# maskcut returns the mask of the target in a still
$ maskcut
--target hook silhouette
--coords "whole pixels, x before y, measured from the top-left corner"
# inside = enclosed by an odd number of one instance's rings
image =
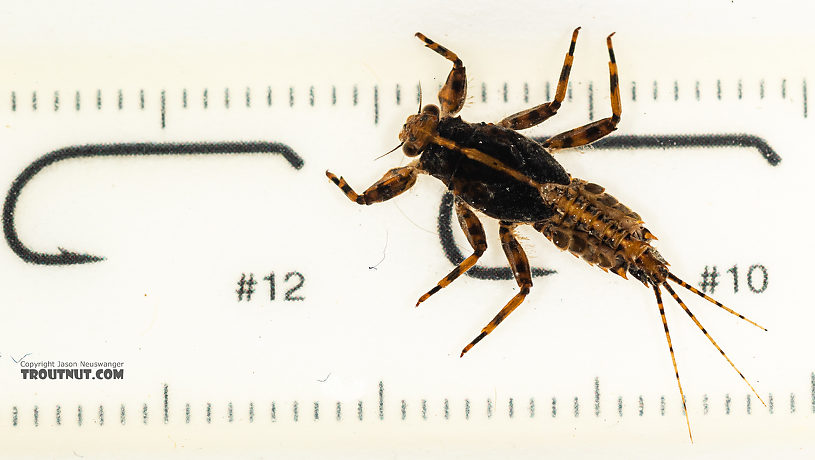
[[[158,155],[191,155],[265,153],[276,153],[281,155],[296,169],[301,169],[305,161],[286,144],[271,142],[217,142],[215,143],[135,143],[113,144],[95,144],[66,147],[44,155],[26,167],[13,182],[7,194],[3,210],[3,230],[8,245],[20,258],[29,263],[47,265],[68,265],[89,263],[101,261],[105,257],[75,252],[59,247],[59,254],[52,254],[33,251],[22,243],[15,228],[14,220],[15,210],[21,191],[30,180],[43,169],[58,162],[77,158]]]
[[[753,135],[745,134],[716,134],[688,135],[680,134],[678,135],[625,135],[606,137],[592,144],[592,149],[675,148],[700,147],[733,147],[756,148],[765,160],[772,166],[776,166],[782,159],[764,139]],[[443,197],[439,208],[438,223],[438,233],[443,252],[450,262],[454,265],[460,264],[465,258],[454,241],[452,222],[453,195],[447,192]],[[487,267],[476,265],[464,274],[478,279],[505,280],[513,279],[513,272],[507,267]],[[545,276],[556,272],[551,269],[532,267],[532,277]],[[546,140],[547,136],[532,138],[539,142]]]

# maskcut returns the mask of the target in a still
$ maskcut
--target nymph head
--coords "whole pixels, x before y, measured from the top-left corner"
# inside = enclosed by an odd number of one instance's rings
[[[419,155],[430,142],[438,133],[437,128],[438,128],[440,109],[435,105],[430,104],[423,107],[419,113],[408,117],[399,135],[399,139],[403,144],[403,150],[405,154],[410,157]]]

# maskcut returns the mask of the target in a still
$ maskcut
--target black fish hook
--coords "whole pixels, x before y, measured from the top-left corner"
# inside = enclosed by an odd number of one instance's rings
[[[732,147],[755,148],[772,167],[780,164],[781,158],[765,140],[755,135],[739,133],[737,134],[663,135],[621,135],[604,138],[592,144],[593,149],[681,148],[686,147]],[[452,222],[454,198],[450,192],[443,196],[440,206],[437,223],[439,236],[443,252],[447,258],[452,264],[457,265],[463,261],[465,257],[456,245],[453,235],[453,226]],[[506,280],[513,279],[513,273],[509,267],[489,267],[477,265],[467,271],[465,275],[479,279]],[[550,269],[533,267],[531,273],[533,277],[545,276],[556,272]],[[544,142],[548,136],[532,138],[538,142]]]
[[[3,228],[6,240],[9,246],[20,258],[29,263],[47,265],[67,265],[89,263],[101,261],[105,257],[75,252],[59,247],[60,254],[50,254],[33,251],[24,245],[20,240],[14,224],[15,210],[21,191],[30,180],[45,167],[61,161],[79,158],[115,156],[166,155],[227,154],[266,153],[279,153],[296,169],[301,169],[305,161],[286,144],[271,142],[216,142],[214,143],[138,143],[116,144],[95,144],[67,147],[49,153],[34,161],[22,171],[12,183],[6,198],[3,210]]]

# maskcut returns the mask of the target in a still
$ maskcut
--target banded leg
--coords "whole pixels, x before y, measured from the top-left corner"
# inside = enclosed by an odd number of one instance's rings
[[[417,308],[424,301],[437,292],[451,283],[457,278],[475,265],[477,261],[487,248],[486,237],[482,224],[474,213],[461,198],[456,197],[455,202],[455,208],[459,223],[470,244],[474,248],[474,253],[459,264],[432,289],[420,297],[416,304]]]
[[[710,335],[695,316],[666,281],[662,284],[670,294],[697,326],[726,360],[740,376],[743,380],[753,392],[762,404],[766,407],[766,404],[740,370],[735,365]]]
[[[568,81],[573,61],[573,55],[580,26],[573,31],[570,47],[564,61],[556,90],[555,98],[551,101],[523,111],[516,113],[505,118],[499,123],[501,126],[515,130],[525,129],[536,125],[555,115],[565,97],[568,85]]]
[[[415,184],[419,171],[413,164],[408,166],[391,169],[378,181],[361,194],[357,194],[347,183],[342,177],[338,177],[327,170],[325,175],[344,192],[344,194],[352,201],[362,205],[367,205],[388,200],[402,193],[407,190]]]
[[[675,369],[675,374],[681,397],[690,439],[692,443],[692,436],[689,421],[684,393],[682,389],[674,352],[671,340],[667,322],[660,290],[658,285],[653,285],[653,289],[655,294],[665,333],[674,369]]]
[[[607,43],[610,59],[609,65],[610,75],[610,85],[612,116],[577,128],[554,136],[546,141],[542,144],[545,148],[552,149],[558,149],[574,147],[588,144],[599,139],[615,130],[621,116],[621,104],[619,88],[617,67],[611,41],[612,34],[607,37]]]
[[[427,47],[449,60],[453,62],[453,67],[448,76],[446,83],[439,92],[438,97],[441,107],[441,117],[453,116],[462,109],[465,101],[467,88],[466,76],[466,72],[462,62],[456,54],[437,43],[431,40],[421,33],[416,33],[416,36],[424,42]]]
[[[526,254],[518,241],[513,234],[515,224],[501,220],[499,231],[503,249],[506,255],[514,275],[516,281],[520,288],[520,292],[513,297],[488,324],[484,327],[479,335],[462,350],[461,355],[462,356],[492,331],[511,313],[520,305],[529,292],[532,285],[531,269]]]

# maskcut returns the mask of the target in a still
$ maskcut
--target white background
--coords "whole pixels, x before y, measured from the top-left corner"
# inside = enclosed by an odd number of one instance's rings
[[[808,229],[811,109],[805,109],[804,80],[813,86],[811,11],[795,2],[688,2],[670,6],[584,2],[515,2],[511,8],[488,2],[331,5],[275,2],[5,3],[0,9],[0,183],[9,185],[25,166],[47,152],[71,145],[94,143],[268,140],[286,143],[306,160],[298,172],[277,156],[75,159],[46,169],[24,188],[15,221],[23,242],[39,252],[55,252],[58,246],[108,257],[103,263],[53,268],[24,263],[9,248],[0,252],[0,436],[6,451],[32,454],[199,453],[266,456],[331,455],[530,455],[653,457],[655,453],[674,455],[808,456],[812,454],[812,351]],[[753,397],[750,416],[744,406],[749,389],[670,299],[665,301],[696,443],[690,445],[653,293],[638,283],[606,274],[558,250],[530,229],[523,242],[534,265],[557,269],[557,275],[538,279],[522,307],[461,360],[458,352],[517,290],[515,283],[462,278],[415,310],[414,301],[451,269],[439,246],[435,223],[443,186],[426,176],[403,197],[367,209],[352,204],[323,176],[326,168],[343,175],[359,192],[401,161],[397,153],[375,162],[371,159],[393,147],[403,119],[415,110],[415,86],[420,80],[429,102],[451,66],[412,37],[417,30],[457,52],[467,67],[471,96],[461,116],[470,121],[492,121],[545,100],[545,83],[556,81],[572,29],[582,25],[572,72],[572,97],[554,118],[528,135],[552,134],[588,122],[588,86],[593,87],[593,118],[608,116],[606,35],[614,31],[624,114],[617,134],[749,133],[764,138],[783,159],[775,168],[750,148],[611,151],[587,148],[557,154],[570,174],[596,182],[642,215],[675,274],[696,285],[705,266],[716,265],[722,275],[716,298],[768,327],[766,334],[688,293],[679,292],[764,398],[774,395],[772,416]],[[29,360],[124,360],[125,381],[23,381],[14,360],[30,352]],[[303,302],[289,302],[266,299],[262,276],[304,273]],[[766,266],[771,280],[762,295],[747,291],[745,273],[753,263]],[[235,291],[242,272],[262,281],[252,302],[237,302]],[[503,264],[495,223],[488,223],[487,265]],[[169,387],[169,421],[162,423],[162,387]],[[729,266],[740,267],[739,293],[732,293]],[[378,382],[384,385],[384,421],[378,420]],[[600,416],[594,414],[594,379],[600,382]],[[165,128],[160,127],[160,92],[165,91]],[[337,401],[344,407],[341,423],[332,415]],[[312,420],[313,402],[320,402],[321,420]],[[358,401],[364,402],[364,422],[355,418]],[[121,404],[127,406],[127,424],[117,420]],[[55,406],[62,407],[63,424],[55,425]],[[212,403],[212,422],[204,422],[206,403]],[[149,423],[141,423],[142,405],[149,406]],[[293,423],[293,402],[298,401],[300,420]],[[253,423],[247,419],[250,401],[257,412]],[[529,398],[535,399],[535,418],[529,418]],[[558,416],[551,417],[551,398],[557,399]],[[464,418],[465,398],[471,402],[470,420]],[[660,397],[666,397],[665,416],[659,415]],[[637,415],[639,395],[644,399],[644,415]],[[85,423],[76,426],[81,404]]]

